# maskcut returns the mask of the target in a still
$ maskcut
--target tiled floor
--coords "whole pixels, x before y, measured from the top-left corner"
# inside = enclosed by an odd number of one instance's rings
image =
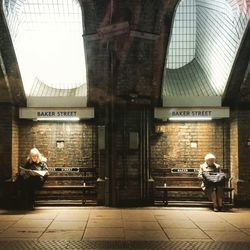
[[[206,208],[158,208],[153,207],[141,208],[125,208],[85,207],[44,208],[40,207],[32,211],[16,211],[0,210],[0,241],[14,241],[18,240],[45,241],[57,240],[72,241],[136,241],[149,242],[156,241],[173,242],[178,241],[193,242],[241,242],[250,243],[250,209],[233,209],[227,212],[214,212]]]

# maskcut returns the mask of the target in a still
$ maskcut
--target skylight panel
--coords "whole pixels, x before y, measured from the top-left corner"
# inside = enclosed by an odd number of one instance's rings
[[[17,56],[18,61],[26,94],[29,94],[32,84],[38,79],[51,87],[60,88],[74,88],[86,83],[86,77],[84,47],[82,36],[82,18],[81,9],[78,1],[70,0],[51,0],[47,1],[43,0],[17,0],[15,1],[11,0],[11,5],[5,4],[5,12]],[[9,10],[7,6],[13,6]]]

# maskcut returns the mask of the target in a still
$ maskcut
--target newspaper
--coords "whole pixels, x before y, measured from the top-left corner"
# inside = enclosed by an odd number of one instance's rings
[[[36,170],[26,169],[22,167],[19,167],[20,171],[21,176],[22,175],[37,176],[44,176],[49,174],[50,173],[46,170]]]

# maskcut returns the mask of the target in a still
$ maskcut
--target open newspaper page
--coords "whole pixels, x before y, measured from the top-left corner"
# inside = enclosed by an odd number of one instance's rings
[[[26,169],[22,167],[19,167],[20,171],[21,176],[22,175],[37,176],[44,176],[49,174],[47,170],[36,170]]]

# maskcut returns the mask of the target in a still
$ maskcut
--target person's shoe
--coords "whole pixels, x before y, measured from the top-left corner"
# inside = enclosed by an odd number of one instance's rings
[[[225,212],[225,208],[223,207],[219,207],[219,211],[224,212]]]
[[[213,210],[214,212],[218,212],[220,210],[216,207],[214,207]]]

